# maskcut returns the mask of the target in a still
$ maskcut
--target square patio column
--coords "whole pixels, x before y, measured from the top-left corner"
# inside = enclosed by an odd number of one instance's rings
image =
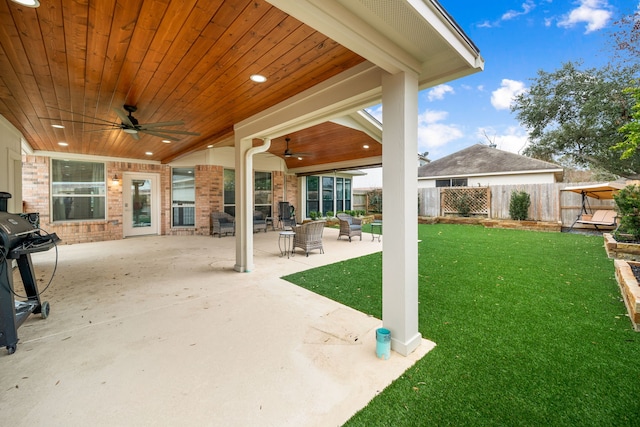
[[[418,279],[417,170],[418,82],[416,74],[404,72],[391,75],[386,73],[382,78],[383,133],[382,142],[383,184],[383,211],[384,231],[382,272],[383,326],[391,331],[391,349],[405,356],[411,353],[420,345],[422,337],[418,330]]]
[[[250,272],[253,268],[253,254],[252,217],[246,212],[253,207],[252,199],[253,195],[252,160],[248,154],[252,146],[252,139],[239,139],[236,134],[235,149],[235,214],[236,262],[233,269],[239,272]]]

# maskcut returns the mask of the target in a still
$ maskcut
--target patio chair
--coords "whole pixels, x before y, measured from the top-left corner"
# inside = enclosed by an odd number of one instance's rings
[[[292,227],[296,226],[296,222],[294,213],[296,209],[288,203],[290,202],[279,202],[278,207],[279,207],[278,222],[278,226],[283,228],[286,227]]]
[[[211,236],[218,234],[219,238],[223,236],[221,235],[230,233],[235,236],[235,218],[231,215],[224,212],[216,212],[211,212]]]
[[[309,255],[309,251],[316,249],[320,249],[320,253],[324,253],[322,241],[322,236],[326,221],[323,220],[319,221],[314,221],[291,227],[295,233],[292,251],[295,251],[295,248],[299,248],[305,251],[307,258]]]
[[[267,231],[267,223],[266,218],[265,218],[263,213],[260,211],[255,210],[253,214],[253,229],[254,233],[264,229],[265,234]]]
[[[360,236],[360,240],[362,240],[362,220],[345,213],[339,213],[335,216],[339,219],[340,229],[338,239],[342,236],[348,236],[350,243],[353,236]]]

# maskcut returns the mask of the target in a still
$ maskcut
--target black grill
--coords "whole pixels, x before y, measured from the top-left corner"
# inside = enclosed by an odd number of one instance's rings
[[[49,317],[49,303],[41,301],[30,253],[46,251],[54,247],[59,239],[55,233],[42,235],[42,231],[39,227],[39,217],[38,213],[22,214],[12,214],[6,212],[6,200],[12,196],[8,193],[0,193],[0,345],[5,345],[10,355],[15,352],[18,340],[17,329],[32,313],[40,313],[43,318]],[[22,301],[17,300],[13,282],[13,259],[17,263],[25,291],[26,300]]]

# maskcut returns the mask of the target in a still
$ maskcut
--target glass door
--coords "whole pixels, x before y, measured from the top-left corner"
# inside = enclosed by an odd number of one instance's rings
[[[158,224],[158,188],[157,183],[158,179],[157,175],[151,174],[124,174],[123,179],[123,221],[124,237],[155,234],[158,234],[159,229]]]

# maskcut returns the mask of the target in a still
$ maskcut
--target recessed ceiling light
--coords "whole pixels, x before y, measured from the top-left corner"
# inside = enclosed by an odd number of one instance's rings
[[[52,127],[60,129],[65,128],[65,126],[63,125],[58,124],[55,124],[51,125]]]
[[[255,75],[251,75],[250,78],[251,80],[258,83],[262,83],[266,82],[267,78],[265,76],[257,74],[253,74]]]
[[[298,160],[303,160],[303,158],[302,157],[298,157]]]
[[[208,145],[207,148],[213,148],[213,145]]]
[[[145,152],[146,155],[149,156],[153,155],[153,152]]]
[[[36,8],[40,6],[40,4],[38,0],[12,0],[13,2],[27,7]]]
[[[369,145],[363,145],[364,150],[365,149],[368,149],[369,147]]]
[[[67,142],[58,142],[58,145],[61,146],[65,147],[69,145]]]
[[[172,143],[170,142],[172,141],[168,140],[164,139],[166,140],[162,140],[162,142],[167,144]]]

